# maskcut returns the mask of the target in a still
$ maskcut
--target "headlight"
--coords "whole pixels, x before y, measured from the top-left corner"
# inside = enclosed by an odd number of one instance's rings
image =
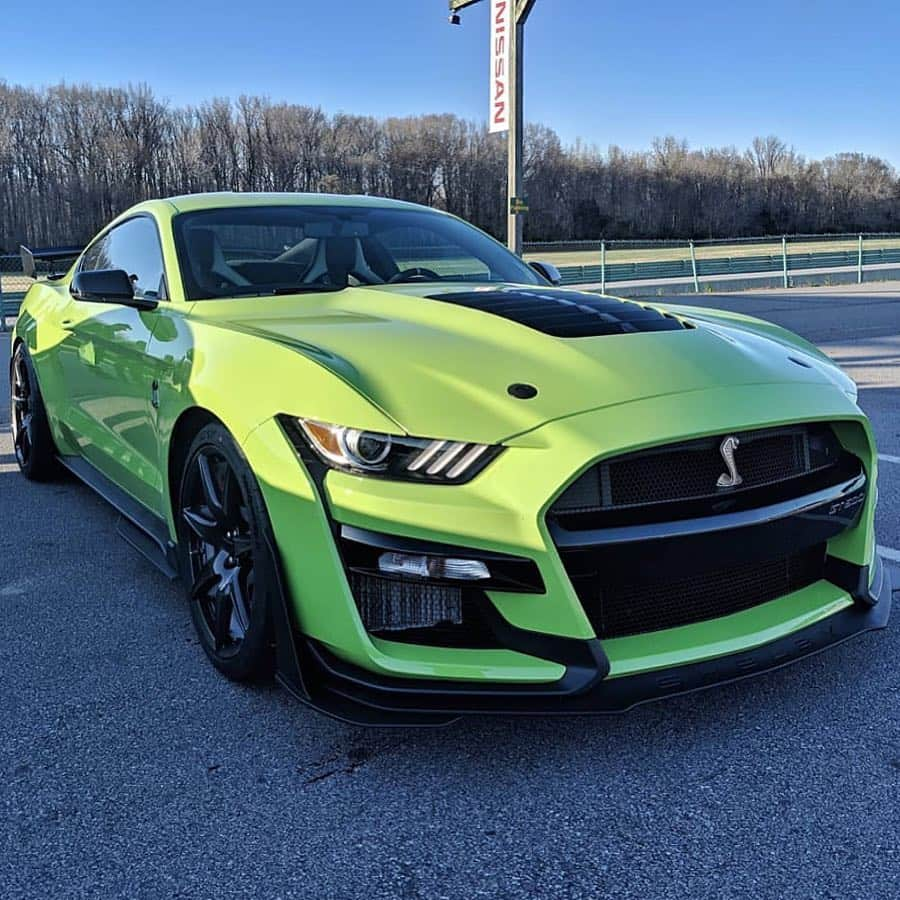
[[[290,437],[297,445],[297,437],[301,436],[322,462],[333,468],[348,472],[396,479],[448,484],[468,482],[503,450],[500,446],[436,439],[429,439],[372,432],[306,419],[288,419],[283,421]]]

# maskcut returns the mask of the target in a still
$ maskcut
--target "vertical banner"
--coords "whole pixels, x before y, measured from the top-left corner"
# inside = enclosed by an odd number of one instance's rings
[[[514,0],[491,0],[491,65],[489,131],[493,133],[508,131],[510,127],[509,116],[509,53],[512,22],[512,8]]]

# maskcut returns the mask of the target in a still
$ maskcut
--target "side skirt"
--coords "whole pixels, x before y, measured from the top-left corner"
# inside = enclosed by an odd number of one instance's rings
[[[116,529],[122,538],[171,580],[177,580],[180,576],[175,543],[171,542],[165,521],[142,505],[82,457],[58,454],[57,458],[61,465],[110,504],[120,515]],[[287,600],[280,556],[271,538],[267,534],[266,539],[276,567],[274,588],[278,598],[272,612],[275,642],[276,680],[297,699],[309,704],[309,694],[301,667],[292,615]]]
[[[104,499],[121,515],[116,529],[121,537],[171,580],[178,579],[178,567],[174,544],[170,539],[165,521],[142,505],[83,458],[77,456],[61,455],[57,457],[61,465]]]

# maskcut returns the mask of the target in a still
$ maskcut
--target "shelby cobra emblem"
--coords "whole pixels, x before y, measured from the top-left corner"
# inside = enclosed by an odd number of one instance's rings
[[[740,443],[739,439],[734,436],[728,436],[722,442],[720,446],[720,452],[724,461],[728,471],[719,476],[716,486],[729,488],[739,486],[743,480],[737,469],[734,457],[735,452]]]

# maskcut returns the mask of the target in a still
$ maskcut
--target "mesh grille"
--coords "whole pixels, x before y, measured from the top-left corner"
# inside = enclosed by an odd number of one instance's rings
[[[370,633],[390,641],[443,647],[491,648],[499,646],[497,639],[481,612],[481,604],[489,602],[481,591],[456,587],[384,578],[358,572],[349,572],[350,586],[364,625]]]
[[[621,506],[672,500],[672,488],[676,486],[678,498],[697,497],[715,493],[718,477],[726,471],[717,443],[711,446],[693,447],[608,463],[613,506]],[[741,476],[748,487],[757,486],[792,477],[807,471],[803,461],[802,434],[796,432],[762,437],[742,442],[737,452]]]
[[[737,488],[720,488],[717,484],[719,477],[727,472],[720,447],[727,434],[689,442],[661,447],[604,461],[589,470],[563,493],[553,505],[551,513],[556,515],[621,509],[736,494],[756,488],[774,485],[811,474],[837,464],[841,454],[841,448],[829,427],[820,425],[801,426],[737,433],[739,444],[734,457],[743,483]]]
[[[761,563],[754,562],[697,575],[659,577],[617,585],[600,586],[595,578],[576,578],[573,582],[599,638],[613,638],[656,631],[729,615],[775,599],[807,586],[824,577],[825,545],[819,545],[797,554]]]
[[[350,576],[350,585],[363,621],[369,631],[396,630],[425,627],[446,623],[459,624],[462,620],[462,593],[460,588],[375,577],[353,572]]]

